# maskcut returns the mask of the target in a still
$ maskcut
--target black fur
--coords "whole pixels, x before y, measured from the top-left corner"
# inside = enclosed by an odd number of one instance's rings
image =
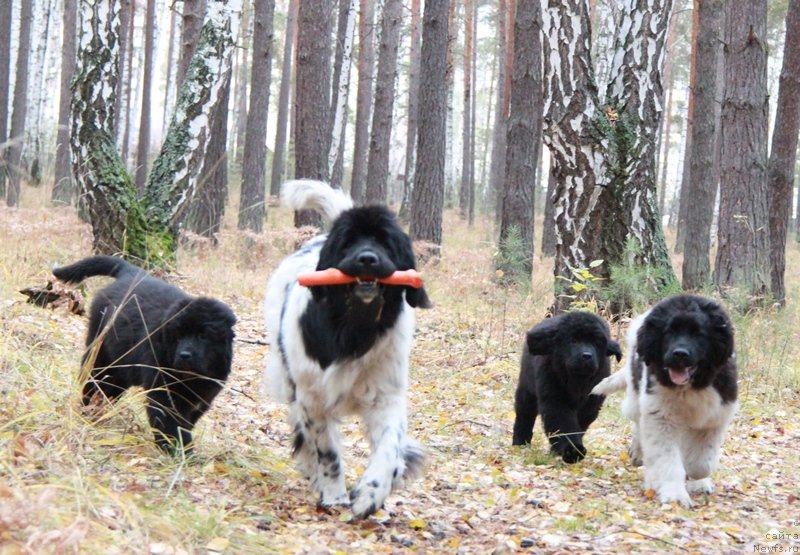
[[[652,308],[638,331],[637,340],[637,353],[648,367],[652,374],[661,385],[671,388],[681,387],[670,378],[670,368],[681,370],[688,369],[690,378],[686,385],[695,389],[702,389],[713,385],[724,402],[734,402],[737,397],[737,372],[734,357],[734,331],[730,320],[724,309],[715,301],[695,295],[680,295],[663,300]],[[642,365],[635,365],[634,370],[634,383],[638,385],[641,380]]]
[[[384,206],[365,206],[351,209],[341,214],[335,221],[321,250],[317,270],[336,268],[349,275],[360,277],[362,283],[331,286],[317,286],[310,288],[315,302],[310,303],[300,321],[306,352],[324,368],[336,361],[361,357],[370,350],[377,340],[393,327],[400,313],[403,300],[413,307],[427,308],[431,305],[424,288],[382,285],[373,280],[389,276],[396,270],[415,269],[415,259],[410,240],[400,227],[392,213]],[[362,302],[363,295],[376,288],[377,293],[371,302]]]
[[[597,417],[604,397],[590,394],[591,389],[604,378],[610,375],[609,356],[614,355],[619,360],[622,356],[619,344],[610,338],[608,325],[600,317],[588,312],[571,312],[542,321],[527,333],[515,403],[516,416],[513,434],[513,445],[529,444],[537,414],[541,414],[545,431],[548,436],[552,450],[570,464],[582,459],[587,454],[582,439],[587,428]]]
[[[233,326],[237,320],[230,308],[221,302],[207,297],[192,297],[177,288],[151,276],[120,259],[108,256],[94,256],[52,271],[57,278],[67,283],[76,283],[92,276],[111,276],[117,279],[98,292],[92,305],[83,364],[91,363],[90,379],[84,385],[82,399],[86,405],[97,391],[112,400],[131,386],[142,386],[147,392],[147,414],[158,444],[166,450],[181,446],[187,448],[191,442],[191,430],[222,388],[229,374],[232,360]]]

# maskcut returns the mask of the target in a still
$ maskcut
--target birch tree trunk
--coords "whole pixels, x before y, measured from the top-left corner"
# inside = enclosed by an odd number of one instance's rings
[[[683,288],[687,290],[697,290],[711,283],[709,254],[711,247],[711,232],[718,177],[714,171],[715,166],[716,140],[718,131],[715,107],[717,103],[717,54],[722,44],[722,31],[724,8],[724,0],[704,0],[695,3],[697,30],[696,52],[693,56],[696,69],[692,91],[694,114],[691,129],[691,148],[689,166],[690,179],[682,184],[681,205],[685,204],[685,221],[678,226],[683,226]]]
[[[626,0],[621,6],[622,19],[615,42],[615,50],[605,106],[599,104],[587,38],[590,32],[587,5],[582,0],[548,1],[543,19],[545,31],[545,138],[561,177],[555,193],[556,251],[554,274],[571,281],[573,269],[586,268],[593,260],[604,260],[599,270],[603,277],[609,277],[609,265],[625,263],[647,269],[646,286],[658,293],[675,282],[661,227],[655,188],[655,157],[663,94],[661,79],[666,34],[672,1]],[[557,293],[555,310],[566,308],[571,300]],[[622,259],[631,240],[634,248],[630,261]]]
[[[7,169],[6,160],[7,156],[8,122],[8,113],[10,90],[11,25],[12,15],[12,0],[0,0],[0,198],[6,198],[6,185]]]
[[[135,181],[138,192],[143,193],[147,177],[148,160],[150,137],[152,83],[155,43],[155,26],[156,22],[155,13],[155,0],[147,0],[145,23],[144,64],[142,86],[142,98],[136,158]]]
[[[58,125],[56,145],[55,182],[52,194],[52,204],[57,205],[69,205],[73,202],[74,190],[69,140],[69,129],[71,93],[71,81],[74,75],[76,66],[77,0],[65,0],[63,18],[61,72]]]
[[[516,282],[529,280],[533,268],[534,234],[533,230],[534,208],[534,192],[537,175],[542,119],[541,31],[540,0],[518,0],[514,25],[514,49],[507,137],[505,180],[503,191],[498,249],[499,268],[504,271],[507,279]],[[522,252],[511,252],[515,248],[511,240],[516,235],[520,241]]]
[[[367,159],[370,140],[369,135],[372,110],[375,63],[374,52],[375,35],[374,30],[374,5],[372,0],[360,0],[359,29],[358,83],[354,141],[353,165],[350,194],[356,204],[361,203],[364,196],[367,168]]]
[[[382,16],[381,35],[375,92],[375,100],[370,137],[370,147],[367,173],[366,202],[373,204],[383,204],[387,202],[387,188],[389,177],[389,153],[391,145],[391,136],[398,54],[401,22],[402,0],[386,0]]]
[[[19,206],[21,182],[23,172],[22,161],[22,153],[25,134],[26,112],[27,114],[28,64],[30,49],[30,37],[31,31],[33,2],[23,2],[20,14],[20,24],[16,71],[9,138],[7,161],[10,177],[6,198],[7,205],[11,207]]]
[[[329,166],[331,170],[331,178],[330,183],[333,188],[342,188],[344,165],[344,149],[346,133],[353,43],[356,17],[356,7],[355,0],[340,0],[340,14],[337,34],[338,38],[337,43],[336,63],[334,69],[334,86],[332,118],[331,143],[329,155]]]
[[[423,17],[423,30],[421,50],[420,93],[420,115],[417,143],[418,153],[412,195],[410,233],[412,239],[428,241],[441,246],[444,192],[446,109],[446,90],[442,85],[446,72],[446,49],[448,37],[448,0],[426,0]]]
[[[421,0],[411,0],[411,28],[409,62],[409,86],[407,112],[407,126],[403,193],[399,215],[402,220],[408,220],[410,208],[411,191],[413,187],[415,162],[416,158],[416,139],[418,125],[419,105],[420,70],[421,22]]]
[[[499,216],[500,206],[499,201],[503,183],[505,166],[506,114],[505,108],[506,84],[506,52],[508,48],[506,32],[506,22],[510,17],[507,11],[507,0],[499,0],[497,15],[497,38],[498,42],[497,69],[497,94],[494,109],[494,125],[492,131],[492,147],[489,177],[489,192],[487,196],[490,202],[488,209],[493,213]]]
[[[721,178],[718,241],[714,278],[716,288],[745,308],[764,303],[770,287],[767,170],[767,134],[768,112],[767,79],[766,0],[753,0],[749,2],[728,2],[725,16],[725,81],[726,85],[722,111]]]
[[[270,185],[270,195],[275,196],[279,195],[284,173],[289,119],[289,104],[292,76],[294,36],[296,28],[298,0],[290,0],[289,5],[286,26],[281,77],[278,102],[278,111],[276,125],[275,150],[273,156]]]
[[[785,255],[788,226],[791,218],[793,181],[797,154],[798,134],[800,130],[800,0],[790,0],[786,20],[786,34],[779,85],[776,114],[769,165],[769,205],[771,286],[773,297],[781,306],[785,305],[786,297],[784,278],[786,266]]]
[[[273,28],[274,0],[255,0],[253,12],[253,30],[250,107],[247,111],[247,127],[245,135],[244,152],[242,171],[242,188],[238,219],[238,228],[261,233],[266,215],[265,186],[267,121],[269,108],[269,95],[271,80],[271,67]]]
[[[472,23],[472,17],[473,13],[472,4],[474,0],[464,0],[465,14],[464,23],[465,33],[463,57],[463,106],[461,184],[459,195],[459,214],[462,219],[466,219],[469,213],[470,195],[472,172],[471,166],[473,162],[471,157],[472,127],[472,69],[471,65],[473,44]]]

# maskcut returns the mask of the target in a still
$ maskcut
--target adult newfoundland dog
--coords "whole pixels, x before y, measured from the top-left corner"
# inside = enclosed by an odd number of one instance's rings
[[[528,331],[521,361],[521,369],[515,399],[515,418],[512,445],[529,444],[537,414],[541,414],[544,428],[551,445],[551,450],[568,463],[574,463],[584,458],[586,454],[582,436],[597,417],[604,397],[590,394],[593,387],[610,374],[609,356],[615,356],[619,361],[622,355],[619,344],[611,338],[608,325],[598,316],[588,312],[575,311],[544,320]]]
[[[624,389],[628,390],[621,411],[634,422],[630,450],[632,463],[645,466],[645,488],[655,490],[660,503],[678,502],[687,507],[691,506],[690,492],[712,493],[713,487],[710,477],[719,463],[720,449],[725,433],[737,410],[737,372],[734,353],[734,331],[728,315],[718,303],[696,295],[680,295],[663,300],[632,322],[628,334],[629,358],[622,371],[611,376],[596,386],[592,392],[604,395]]]
[[[284,184],[281,193],[283,203],[296,210],[314,208],[331,228],[328,234],[314,238],[280,263],[268,283],[264,309],[270,338],[270,354],[264,384],[270,394],[289,404],[289,419],[294,435],[294,453],[300,470],[309,480],[322,506],[351,505],[355,518],[364,518],[377,511],[403,478],[411,478],[420,472],[424,457],[422,447],[407,435],[406,396],[410,350],[414,328],[414,307],[430,307],[425,289],[383,284],[376,281],[399,271],[416,267],[411,242],[387,208],[380,206],[352,207],[351,198],[321,182],[301,179]],[[357,485],[347,494],[338,429],[340,418],[355,413],[361,416],[372,451],[369,463]],[[334,268],[359,279],[353,284],[301,287],[296,280],[301,272]]]
[[[82,401],[87,405],[98,391],[111,401],[131,386],[142,386],[146,391],[148,418],[159,446],[166,450],[189,446],[192,440],[191,431],[198,420],[208,409],[229,375],[232,359],[233,326],[237,320],[228,306],[213,298],[189,296],[179,289],[151,276],[121,259],[109,256],[93,256],[54,270],[53,274],[60,280],[69,283],[78,283],[91,276],[110,276],[117,279],[98,292],[92,305],[83,364],[91,366],[90,376],[83,388]]]

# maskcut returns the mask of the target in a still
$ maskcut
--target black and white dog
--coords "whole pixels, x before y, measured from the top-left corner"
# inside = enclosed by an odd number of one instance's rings
[[[286,183],[281,190],[282,203],[296,210],[315,209],[331,228],[328,234],[314,238],[281,262],[269,280],[264,304],[271,348],[264,384],[270,394],[289,404],[289,418],[294,434],[294,451],[300,471],[309,479],[323,506],[351,505],[355,518],[364,518],[377,511],[401,480],[419,474],[425,457],[421,446],[407,435],[406,399],[410,350],[414,331],[414,307],[427,308],[430,304],[424,288],[386,285],[376,282],[398,270],[414,269],[415,260],[410,241],[388,209],[380,206],[353,207],[349,196],[315,180],[299,180]],[[373,454],[358,484],[347,494],[338,429],[340,418],[355,413],[362,417]],[[297,284],[298,273],[335,268],[359,279],[355,284],[306,287]]]
[[[590,394],[593,387],[610,374],[609,356],[615,356],[619,362],[622,355],[619,344],[611,338],[608,324],[597,315],[584,311],[574,311],[543,320],[527,332],[525,346],[522,354],[519,381],[515,396],[515,417],[512,445],[530,444],[536,416],[540,414],[553,452],[561,456],[566,463],[575,463],[586,456],[583,437],[589,426],[598,416],[605,397]]]
[[[624,389],[628,390],[622,405],[622,413],[634,422],[630,452],[632,463],[645,466],[645,489],[654,489],[661,503],[678,502],[687,507],[692,506],[689,492],[712,493],[713,487],[710,477],[718,465],[721,445],[726,431],[738,408],[737,393],[737,372],[734,353],[734,331],[728,315],[718,303],[696,295],[680,295],[663,300],[650,310],[633,321],[628,332],[629,356],[623,370],[607,378],[593,389],[594,393],[604,395]]]

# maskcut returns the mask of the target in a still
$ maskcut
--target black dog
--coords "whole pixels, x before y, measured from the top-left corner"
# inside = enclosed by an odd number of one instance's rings
[[[232,360],[233,326],[237,320],[228,306],[217,300],[205,297],[193,297],[118,258],[107,256],[94,256],[52,271],[59,280],[69,283],[78,283],[91,276],[113,276],[117,280],[99,291],[92,305],[83,365],[91,365],[91,377],[84,385],[82,400],[87,405],[98,390],[107,398],[113,400],[129,387],[141,385],[147,392],[147,414],[159,446],[166,450],[174,447],[187,447],[191,442],[191,430],[222,388],[229,374]]]
[[[597,417],[604,397],[589,394],[595,385],[610,374],[610,364],[607,357],[613,355],[620,361],[622,355],[619,344],[610,338],[608,325],[600,317],[588,312],[571,312],[542,321],[528,332],[521,362],[521,370],[515,400],[516,417],[513,434],[513,445],[529,444],[537,414],[541,414],[545,431],[551,444],[551,450],[562,457],[565,462],[574,463],[584,458],[586,452],[582,439],[587,428]]]

